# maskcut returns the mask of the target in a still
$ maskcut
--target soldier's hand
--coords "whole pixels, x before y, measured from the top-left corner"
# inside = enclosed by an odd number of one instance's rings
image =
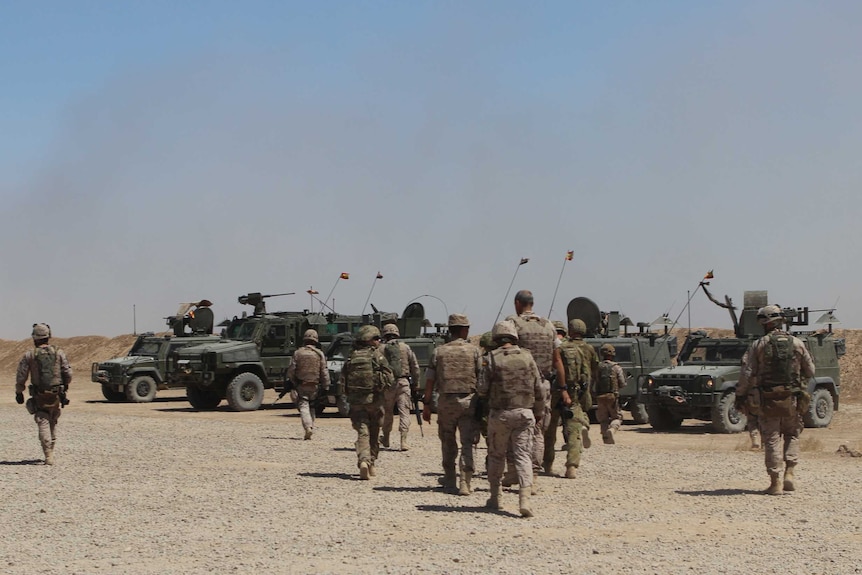
[[[23,404],[25,400],[22,392],[16,392],[15,397],[17,403],[19,404]]]
[[[562,391],[561,396],[561,400],[564,406],[568,407],[568,406],[572,405],[572,400],[567,390],[566,391]]]
[[[423,420],[430,423],[431,419],[431,408],[429,404],[425,403],[424,403],[422,416]]]

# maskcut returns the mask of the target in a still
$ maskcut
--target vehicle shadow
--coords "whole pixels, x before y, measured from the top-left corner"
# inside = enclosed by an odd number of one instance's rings
[[[329,478],[353,481],[360,481],[358,474],[336,473],[308,472],[301,472],[296,475],[303,477],[318,478]]]
[[[182,402],[186,402],[187,398],[183,396],[179,397],[156,397],[150,402],[141,402],[144,403],[163,403]],[[126,401],[110,401],[106,399],[90,399],[88,400],[84,400],[84,403],[91,404],[136,404],[136,402]]]
[[[0,461],[0,465],[14,466],[21,465],[40,465],[44,464],[44,461],[40,459],[32,459],[28,460],[11,461],[3,460],[5,461]]]
[[[509,511],[492,509],[482,506],[469,506],[455,507],[443,505],[417,505],[416,509],[420,511],[441,512],[456,512],[479,513],[491,514],[510,517],[521,517],[520,515]]]
[[[698,496],[726,496],[749,495],[759,495],[763,494],[763,490],[737,489],[718,489],[714,490],[697,490],[693,491],[677,490],[674,492],[681,495]]]
[[[690,425],[684,425],[676,429],[670,430],[656,430],[650,426],[634,427],[626,430],[637,433],[654,434],[687,434],[691,435],[698,434],[708,434],[727,435],[717,431],[707,422]]]

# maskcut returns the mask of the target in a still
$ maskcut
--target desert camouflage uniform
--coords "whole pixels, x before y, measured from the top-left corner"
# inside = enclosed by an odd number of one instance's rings
[[[453,488],[455,481],[455,462],[458,458],[459,472],[472,474],[475,470],[474,459],[479,427],[474,418],[474,406],[473,401],[477,383],[482,369],[480,348],[463,339],[457,339],[433,349],[426,372],[426,380],[433,380],[439,395],[437,411],[438,435],[441,441],[442,463],[444,474],[444,486]],[[459,435],[461,444],[459,459],[459,447],[456,438],[456,429]]]
[[[343,367],[341,374],[341,382],[350,406],[349,414],[352,426],[357,432],[357,440],[355,444],[357,456],[357,466],[361,469],[363,463],[369,464],[372,471],[379,454],[379,437],[383,416],[383,390],[370,392],[351,390],[348,380],[352,360],[359,349],[353,349],[350,357]],[[384,389],[394,383],[394,377],[389,366],[388,362],[380,351],[375,349],[375,360],[388,375],[389,383]]]
[[[599,423],[602,436],[606,443],[613,443],[612,439],[613,433],[619,430],[622,422],[621,412],[619,405],[619,391],[625,384],[625,374],[620,365],[615,362],[605,358],[599,365],[599,371],[605,366],[610,366],[611,371],[610,378],[610,384],[613,391],[596,395],[597,409],[596,415]]]
[[[325,357],[322,351],[313,344],[307,344],[295,351],[287,372],[287,378],[295,385],[290,393],[292,400],[296,405],[299,411],[302,424],[308,439],[314,427],[315,414],[311,406],[320,394],[326,394],[330,386],[330,377]]]
[[[787,399],[791,410],[784,414],[776,413],[772,405],[772,400],[764,398],[763,394],[768,392],[771,386],[784,386],[788,388],[805,389],[807,380],[814,376],[815,368],[812,357],[801,340],[781,330],[774,330],[753,343],[748,352],[748,363],[745,375],[747,379],[746,388],[738,388],[736,394],[742,396],[748,395],[750,385],[760,392],[760,409],[759,424],[765,452],[765,464],[770,476],[779,474],[784,468],[785,463],[790,467],[795,466],[799,457],[799,436],[803,429],[802,414],[797,411],[797,397],[792,395]],[[770,339],[776,336],[788,336],[792,338],[793,356],[790,362],[790,369],[793,381],[785,382],[769,381],[771,367],[765,355]]]
[[[403,437],[409,430],[411,422],[411,388],[419,385],[419,367],[417,359],[411,348],[403,342],[397,341],[393,343],[398,346],[400,352],[402,369],[406,372],[396,379],[395,384],[385,391],[384,396],[383,436],[388,440],[394,421],[394,410],[397,405],[399,417],[399,431]],[[384,345],[394,345],[391,342]]]
[[[38,428],[38,435],[47,462],[56,442],[56,428],[61,412],[60,396],[54,391],[40,393],[35,390],[39,385],[39,370],[35,363],[34,351],[26,351],[22,357],[17,367],[15,388],[16,394],[24,392],[29,377],[31,385],[31,394],[34,411],[34,419]],[[56,351],[56,362],[54,373],[60,375],[56,384],[68,387],[72,380],[72,370],[64,351],[52,345]],[[43,344],[38,347],[48,348],[50,344]]]

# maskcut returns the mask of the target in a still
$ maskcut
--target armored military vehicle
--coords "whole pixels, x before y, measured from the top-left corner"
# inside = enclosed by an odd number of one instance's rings
[[[744,430],[747,422],[745,415],[734,408],[735,391],[741,370],[741,360],[751,343],[765,333],[756,318],[757,310],[768,304],[766,291],[745,291],[741,318],[737,317],[731,298],[725,297],[725,303],[715,300],[703,282],[701,286],[710,300],[729,311],[733,323],[735,338],[713,338],[701,330],[687,334],[675,366],[655,371],[641,378],[639,384],[640,400],[646,407],[651,426],[657,430],[670,430],[678,428],[684,419],[690,418],[710,421],[715,430],[722,433],[735,433]],[[809,410],[803,418],[807,427],[825,427],[830,423],[834,410],[838,408],[840,385],[838,359],[845,354],[845,342],[827,330],[817,331],[793,331],[806,345],[816,365],[816,374],[806,385],[812,399]],[[784,308],[783,312],[789,326],[808,326],[809,308],[798,308]]]
[[[167,317],[167,325],[173,329],[173,334],[155,335],[152,331],[139,335],[127,356],[94,363],[91,368],[91,381],[101,385],[103,396],[109,401],[151,402],[158,391],[174,387],[169,376],[172,368],[171,358],[174,351],[183,347],[209,342],[218,341],[218,337],[211,334],[213,327],[213,318],[208,299],[195,303],[181,304],[177,314]]]
[[[287,383],[287,370],[297,347],[301,346],[304,332],[309,329],[317,330],[322,347],[326,347],[339,332],[353,333],[362,325],[371,323],[380,324],[386,319],[396,319],[397,315],[378,312],[359,316],[303,312],[267,312],[264,299],[272,296],[259,293],[252,293],[238,297],[239,302],[254,307],[253,315],[233,318],[225,328],[222,341],[181,348],[175,355],[175,369],[171,375],[175,384],[185,386],[190,404],[197,409],[215,409],[224,398],[233,411],[257,410],[262,402],[265,389],[283,389]],[[416,322],[413,318],[399,320],[406,328]]]
[[[626,384],[620,391],[619,398],[621,408],[630,412],[632,417],[636,423],[647,423],[649,417],[644,407],[638,400],[637,381],[638,377],[660,368],[670,366],[672,358],[677,352],[677,337],[668,334],[666,330],[662,333],[650,331],[650,323],[637,323],[638,332],[629,334],[628,329],[633,323],[617,311],[603,313],[595,302],[585,297],[578,297],[571,300],[567,307],[567,317],[569,321],[577,318],[583,321],[587,330],[584,340],[593,346],[601,359],[599,348],[606,343],[613,345],[616,352],[615,361],[621,365],[626,376]]]

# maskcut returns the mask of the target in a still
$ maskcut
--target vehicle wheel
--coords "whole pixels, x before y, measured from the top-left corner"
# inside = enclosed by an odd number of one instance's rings
[[[198,388],[199,387],[189,386],[186,389],[187,398],[190,404],[197,410],[211,410],[216,408],[219,404],[221,400],[218,394],[211,390]]]
[[[646,407],[643,403],[635,402],[632,409],[630,411],[633,419],[636,424],[645,424],[649,423],[649,415],[647,412]]]
[[[350,407],[348,402],[345,396],[342,395],[337,397],[336,405],[340,416],[345,417],[349,416]]]
[[[834,411],[834,401],[832,396],[828,389],[822,388],[818,388],[813,391],[808,411],[804,414],[803,419],[805,427],[821,428],[829,425],[832,419]]]
[[[126,400],[126,395],[122,392],[115,391],[110,385],[106,384],[102,384],[102,393],[106,400],[110,402],[122,402]]]
[[[738,411],[735,406],[736,394],[732,391],[724,394],[720,400],[718,405],[712,409],[712,426],[714,430],[723,433],[738,433],[745,430],[747,422],[747,418],[745,414]]]
[[[226,398],[231,409],[235,411],[250,411],[257,410],[260,406],[262,402],[264,393],[264,386],[261,380],[256,374],[249,372],[242,372],[234,377],[228,385],[226,391]]]
[[[673,414],[666,408],[660,406],[648,405],[646,409],[648,416],[650,425],[657,431],[668,431],[677,429],[682,425],[683,418]]]
[[[125,397],[131,402],[139,403],[142,402],[152,402],[156,394],[157,386],[153,377],[149,376],[138,376],[133,378],[125,388]]]

